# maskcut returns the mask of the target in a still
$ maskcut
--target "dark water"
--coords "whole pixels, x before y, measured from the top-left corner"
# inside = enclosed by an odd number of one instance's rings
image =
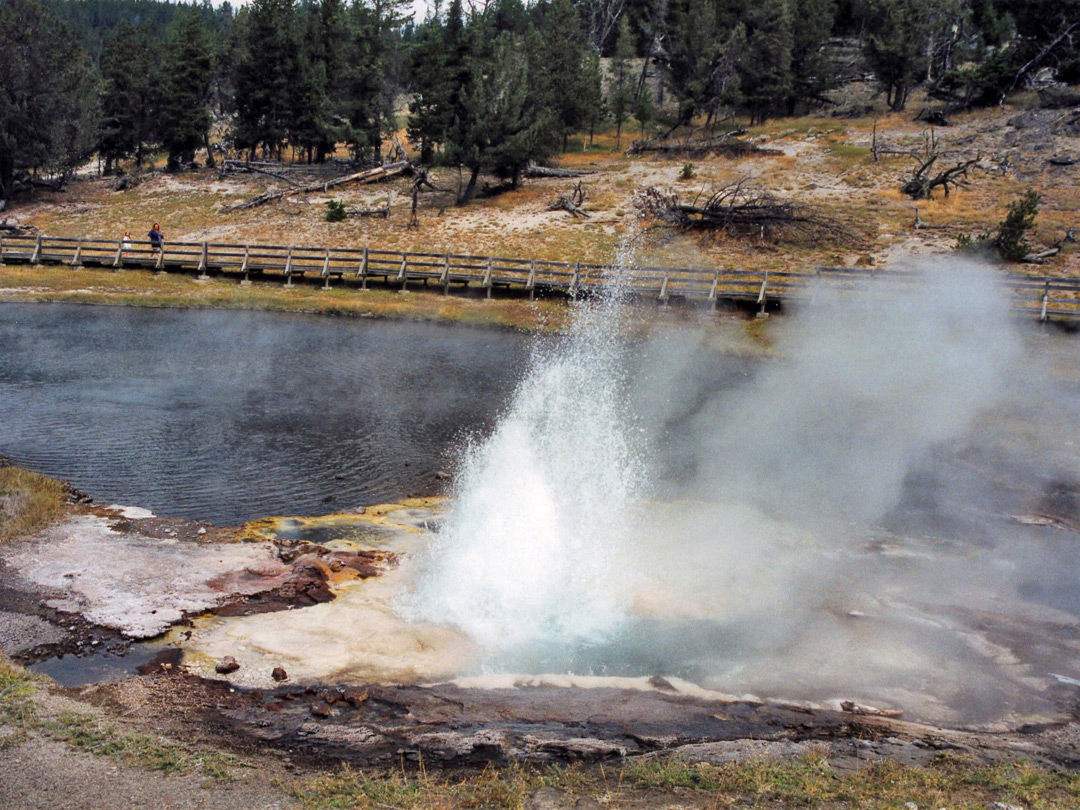
[[[466,433],[488,429],[522,373],[529,353],[529,338],[499,330],[273,313],[0,303],[0,451],[23,466],[68,480],[100,501],[140,505],[161,514],[207,520],[224,526],[271,514],[323,514],[437,489],[436,472],[448,465]]]

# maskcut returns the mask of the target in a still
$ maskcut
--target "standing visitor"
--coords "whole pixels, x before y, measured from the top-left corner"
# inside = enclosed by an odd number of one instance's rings
[[[162,253],[164,237],[163,234],[159,229],[159,224],[155,222],[148,234],[150,240],[152,256]]]

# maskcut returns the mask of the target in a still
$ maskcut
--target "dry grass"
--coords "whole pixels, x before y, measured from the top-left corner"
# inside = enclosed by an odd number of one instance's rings
[[[694,180],[678,180],[684,162],[625,156],[624,151],[636,133],[634,126],[623,132],[621,149],[616,149],[614,128],[596,132],[592,142],[575,136],[554,164],[597,171],[583,179],[592,219],[582,220],[546,210],[547,203],[574,184],[566,179],[527,180],[520,189],[484,198],[463,209],[451,204],[460,180],[456,169],[435,168],[431,178],[448,193],[421,196],[420,228],[408,228],[410,179],[402,178],[380,186],[343,188],[327,195],[313,194],[247,211],[222,213],[223,206],[247,199],[276,184],[266,178],[238,177],[220,181],[215,172],[153,176],[131,191],[113,192],[106,181],[84,181],[63,194],[46,193],[14,207],[12,214],[52,235],[118,237],[129,229],[140,239],[154,220],[162,223],[167,237],[178,240],[306,245],[475,254],[597,263],[612,262],[619,246],[638,229],[633,203],[634,191],[648,185],[675,186],[688,198],[741,178],[863,224],[869,239],[844,251],[769,245],[753,239],[734,241],[675,231],[641,240],[637,260],[654,265],[806,270],[815,263],[856,264],[868,257],[877,266],[909,252],[950,251],[959,235],[993,230],[1011,201],[1030,186],[1044,193],[1035,241],[1052,244],[1076,223],[1080,192],[1069,171],[1059,171],[1035,159],[1020,166],[1012,157],[1009,171],[990,170],[973,173],[971,186],[944,198],[919,203],[923,221],[946,228],[914,231],[914,203],[897,190],[914,162],[903,155],[884,155],[876,163],[870,154],[871,132],[876,122],[879,142],[894,148],[920,149],[928,129],[908,113],[881,112],[858,119],[835,119],[826,114],[772,120],[750,130],[747,138],[762,146],[784,150],[784,155],[735,158],[715,156],[694,160]],[[990,166],[1018,151],[1004,147],[997,131],[1016,110],[995,110],[955,115],[953,128],[935,130],[940,145],[952,154],[981,153]],[[353,218],[341,223],[325,222],[325,201],[339,198],[349,207],[364,208],[380,205],[392,191],[394,201],[389,219]],[[1080,251],[1070,248],[1048,265],[1032,271],[1054,275],[1080,274]],[[411,307],[381,302],[376,310],[413,312]],[[414,299],[433,309],[444,309],[427,297]],[[464,308],[471,315],[488,322],[488,314]],[[912,110],[924,102],[912,99]]]
[[[61,517],[63,513],[66,496],[63,485],[59,481],[12,466],[0,467],[0,543],[35,533]]]
[[[955,758],[943,758],[929,768],[910,767],[888,762],[873,763],[853,772],[834,770],[823,752],[791,761],[751,760],[715,766],[685,764],[676,758],[654,759],[628,764],[619,769],[563,767],[541,770],[524,767],[491,768],[461,777],[442,774],[368,773],[348,769],[295,784],[294,795],[310,810],[337,808],[397,808],[419,810],[430,808],[519,808],[530,805],[530,795],[545,787],[559,790],[558,806],[606,806],[628,808],[682,807],[691,808],[759,807],[777,809],[810,807],[825,810],[864,808],[899,810],[911,803],[919,807],[947,807],[951,810],[984,810],[995,802],[1049,810],[1073,809],[1080,798],[1080,776],[1067,772],[1055,772],[1026,763],[986,766]]]
[[[0,272],[0,299],[11,301],[44,301],[170,307],[208,307],[314,313],[358,317],[372,317],[453,322],[529,330],[560,330],[566,323],[570,312],[561,301],[473,298],[426,290],[418,283],[407,293],[389,289],[359,290],[355,285],[326,288],[302,283],[286,289],[280,282],[261,282],[241,288],[234,279],[218,277],[203,282],[182,274],[158,274],[141,270],[114,271],[85,269],[75,271],[58,266],[3,266]]]

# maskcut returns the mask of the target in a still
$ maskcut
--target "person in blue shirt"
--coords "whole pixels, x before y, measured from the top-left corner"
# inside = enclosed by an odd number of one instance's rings
[[[148,236],[151,244],[152,254],[162,253],[164,237],[162,232],[159,229],[159,223],[154,223],[151,230],[149,231]]]

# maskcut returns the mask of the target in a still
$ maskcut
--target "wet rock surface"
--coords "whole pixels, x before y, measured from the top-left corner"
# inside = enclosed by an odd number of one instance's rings
[[[149,708],[155,721],[178,727],[194,726],[234,749],[275,750],[297,762],[341,761],[357,766],[481,767],[488,764],[597,762],[675,754],[687,762],[718,763],[758,759],[796,759],[813,751],[827,754],[833,767],[844,771],[875,761],[886,760],[925,766],[945,751],[985,763],[1025,760],[1071,768],[1080,763],[1080,725],[1073,721],[994,734],[943,728],[887,718],[744,701],[715,701],[654,691],[595,688],[532,687],[519,689],[474,689],[447,684],[428,687],[369,687],[365,701],[349,701],[338,687],[283,687],[273,690],[246,690],[187,675],[180,669],[141,679],[137,691],[126,685],[97,687],[95,700],[123,709],[130,701]]]

